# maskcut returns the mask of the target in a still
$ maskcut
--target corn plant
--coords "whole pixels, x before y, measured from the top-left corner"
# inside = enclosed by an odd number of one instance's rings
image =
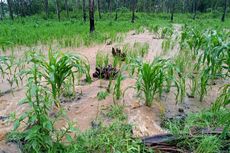
[[[35,55],[32,55],[30,62],[35,63],[37,63],[40,67],[42,73],[42,77],[44,78],[47,83],[47,84],[51,86],[53,98],[54,98],[56,102],[55,103],[59,108],[60,104],[60,100],[59,99],[61,95],[61,90],[64,83],[68,77],[72,77],[73,83],[73,90],[74,88],[74,82],[75,78],[74,74],[76,73],[80,73],[80,74],[84,73],[88,74],[88,70],[84,67],[88,64],[83,60],[82,60],[80,56],[73,55],[60,53],[61,52],[54,53],[50,50],[48,53],[48,59],[44,58],[46,57],[42,55],[38,55],[34,53],[33,54]]]
[[[39,68],[41,66],[37,63],[34,63],[30,69],[25,71],[26,75],[28,76],[27,85],[26,98],[20,101],[20,105],[25,104],[29,104],[29,109],[19,117],[15,121],[14,125],[14,129],[9,136],[9,140],[16,142],[21,145],[23,152],[55,152],[55,150],[63,149],[64,147],[62,141],[64,137],[70,142],[72,141],[72,137],[68,133],[75,131],[75,130],[70,122],[68,126],[58,130],[54,126],[59,117],[63,115],[62,110],[56,114],[53,119],[50,115],[50,110],[52,110],[52,106],[55,101],[52,96],[52,91],[50,91],[48,87],[44,86],[42,82],[43,76],[43,72],[41,72]],[[25,128],[19,132],[18,129],[23,121]]]
[[[136,87],[138,91],[139,92],[143,93],[145,98],[145,102],[147,106],[151,106],[153,101],[156,94],[159,94],[160,97],[165,89],[166,92],[169,92],[173,82],[174,84],[175,82],[175,88],[176,86],[178,92],[177,95],[177,99],[179,99],[179,96],[182,97],[184,96],[185,85],[184,80],[182,81],[177,81],[175,73],[176,73],[175,66],[170,60],[160,59],[155,59],[151,64],[149,63],[144,63],[140,66],[138,71],[139,71],[138,79],[136,83]],[[181,85],[183,82],[183,86]]]
[[[193,65],[193,69],[191,74],[189,74],[191,82],[191,96],[199,95],[201,102],[207,93],[207,89],[212,82],[216,79],[223,78],[229,76],[230,55],[229,51],[230,47],[230,44],[228,40],[229,35],[222,31],[210,30],[202,30],[195,28],[185,27],[185,30],[182,32],[180,45],[182,50],[187,52],[186,45],[192,52],[193,61],[188,62]],[[189,56],[191,55],[186,55]]]
[[[217,99],[216,100],[212,107],[213,112],[214,111],[217,111],[221,109],[222,107],[225,108],[230,105],[230,84],[227,84],[223,86],[222,89],[221,93]]]
[[[107,53],[107,55],[104,55],[102,52],[98,52],[96,55],[96,67],[102,67],[100,68],[108,66],[109,62],[109,58]]]
[[[161,34],[161,38],[164,38],[162,39],[167,38],[171,38],[171,37],[173,34],[173,29],[170,27],[164,27],[163,29],[162,27]]]
[[[9,84],[11,88],[15,85],[18,86],[19,86],[19,82],[23,83],[22,82],[23,78],[21,74],[21,71],[24,69],[25,63],[22,59],[14,59],[16,58],[12,55],[10,56],[0,56],[0,71],[1,79],[0,81],[6,80]]]
[[[114,98],[114,99],[119,100],[121,97],[122,96],[121,85],[122,80],[124,80],[124,76],[120,73],[122,72],[119,72],[119,76],[118,74],[116,81],[115,79],[114,92],[113,94]]]

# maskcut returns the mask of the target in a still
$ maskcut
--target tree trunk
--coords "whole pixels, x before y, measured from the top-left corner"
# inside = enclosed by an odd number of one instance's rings
[[[65,8],[67,17],[69,18],[69,11],[68,2],[69,1],[65,0]]]
[[[132,18],[131,22],[134,23],[135,19],[135,9],[136,3],[135,5],[136,1],[137,0],[132,0]]]
[[[82,3],[83,17],[84,22],[86,22],[86,5],[85,0],[83,0]]]
[[[225,21],[225,17],[227,12],[227,0],[225,0],[224,3],[224,11],[221,21],[224,22]]]
[[[56,0],[56,11],[59,22],[60,20],[60,11],[59,4],[59,0]]]
[[[25,17],[26,15],[27,10],[26,9],[26,5],[24,0],[19,1],[22,3],[20,3],[21,7],[20,5],[21,11],[21,17]]]
[[[89,10],[90,24],[90,31],[91,33],[95,31],[94,18],[94,0],[89,0]]]
[[[116,0],[116,8],[115,21],[117,21],[118,17],[118,0]]]
[[[49,10],[48,5],[48,0],[44,0],[45,11],[46,15],[46,19],[48,19],[49,15],[49,11],[48,8]]]
[[[8,5],[9,13],[11,19],[14,20],[13,12],[12,5],[12,0],[7,0]]]
[[[100,1],[101,0],[98,0],[98,7],[99,19],[103,18],[101,16],[101,14]]]
[[[197,19],[196,18],[196,14],[197,6],[197,0],[193,0],[193,20]]]
[[[110,13],[110,18],[112,14],[112,11],[111,0],[108,0],[108,9]]]
[[[4,10],[3,5],[4,7],[3,2],[3,0],[0,1],[0,8],[1,6],[0,10],[1,8],[1,13],[0,20],[3,20],[4,16]]]
[[[171,22],[173,22],[174,18],[174,13],[175,1],[173,0],[171,0]]]

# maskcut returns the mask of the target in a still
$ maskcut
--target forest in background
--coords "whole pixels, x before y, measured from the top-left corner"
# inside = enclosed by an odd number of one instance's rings
[[[221,20],[224,21],[227,11],[227,9],[230,5],[229,0],[94,0],[57,0],[0,0],[1,7],[0,14],[1,14],[0,19],[3,19],[9,17],[13,19],[16,17],[23,17],[41,14],[44,19],[53,18],[58,18],[60,21],[63,16],[70,18],[74,18],[81,17],[85,20],[87,19],[89,6],[94,4],[93,8],[100,18],[103,18],[103,14],[108,13],[115,13],[114,17],[115,21],[121,13],[130,11],[134,12],[157,13],[171,13],[171,17],[175,13],[188,13],[192,14],[192,18],[195,19],[198,13],[212,13],[216,16],[221,16]],[[57,14],[57,16],[54,15]]]

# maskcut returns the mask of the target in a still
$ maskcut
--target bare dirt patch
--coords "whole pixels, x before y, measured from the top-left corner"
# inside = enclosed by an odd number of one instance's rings
[[[173,91],[169,94],[165,94],[159,101],[155,101],[154,105],[150,108],[143,105],[143,103],[139,103],[139,98],[137,98],[135,90],[133,89],[128,90],[123,100],[118,103],[125,105],[125,111],[128,116],[128,122],[134,126],[134,136],[141,137],[165,133],[168,132],[160,127],[161,118],[163,112],[168,117],[177,115],[181,113],[178,109],[183,109],[185,113],[190,112],[195,112],[199,111],[212,103],[217,96],[219,86],[214,86],[211,90],[203,103],[202,103],[195,99],[186,98],[184,104],[176,104],[175,96]],[[83,94],[80,99],[75,99],[70,102],[62,104],[67,112],[67,117],[72,121],[76,122],[76,127],[83,131],[84,131],[92,127],[92,123],[98,116],[101,110],[106,111],[110,105],[114,104],[112,95],[108,96],[105,100],[98,101],[97,96],[98,92],[105,89],[101,87],[101,83],[105,88],[108,84],[108,81],[102,81],[95,79],[91,84],[87,84],[76,86],[76,91]],[[98,51],[108,54],[112,56],[111,49],[116,46],[122,46],[122,44],[140,42],[149,44],[149,52],[146,58],[147,61],[151,61],[156,57],[162,55],[162,49],[161,47],[162,39],[154,39],[154,34],[147,31],[143,33],[133,35],[133,32],[128,33],[123,43],[117,43],[109,45],[104,44],[102,45],[97,45],[87,48],[83,47],[79,48],[56,48],[57,50],[61,50],[64,52],[68,52],[82,54],[88,58],[91,68],[91,74],[95,71],[96,55]],[[25,95],[25,90],[20,90],[18,91],[14,91],[14,94],[8,93],[0,97],[0,116],[8,116],[12,112],[16,112],[17,116],[26,110],[26,106],[19,106],[18,103]],[[0,140],[4,139],[4,135],[12,129],[12,124],[8,123],[5,121],[0,121]],[[135,84],[135,80],[127,78],[126,80],[122,82],[122,88],[124,91],[127,87]],[[175,55],[177,51],[177,46],[165,56],[170,57]],[[64,119],[56,126],[60,127],[65,124]],[[1,84],[1,89],[9,88],[6,84]],[[175,29],[178,32],[181,28],[177,25]],[[41,49],[46,49],[46,47],[42,47]]]

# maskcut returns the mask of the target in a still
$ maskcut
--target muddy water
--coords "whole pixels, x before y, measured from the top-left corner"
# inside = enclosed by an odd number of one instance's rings
[[[161,117],[164,112],[168,117],[180,114],[179,108],[183,109],[185,113],[190,112],[196,112],[208,106],[216,97],[218,93],[219,87],[218,85],[212,88],[205,100],[201,103],[196,99],[192,99],[186,98],[184,104],[176,104],[175,97],[173,91],[169,94],[164,95],[160,100],[154,102],[154,104],[151,108],[144,106],[143,102],[137,97],[134,89],[127,90],[123,100],[118,102],[125,106],[125,111],[128,116],[128,122],[134,126],[134,136],[141,137],[153,135],[168,132],[160,127]],[[97,93],[102,90],[108,85],[108,81],[95,80],[90,84],[80,85],[76,86],[76,91],[83,94],[79,98],[67,103],[61,103],[66,110],[68,119],[72,121],[76,122],[76,127],[83,131],[91,128],[92,122],[97,118],[101,111],[107,111],[109,106],[113,104],[113,99],[111,95],[104,100],[100,101],[97,100]],[[101,51],[111,55],[111,50],[112,46],[121,46],[126,43],[142,42],[149,44],[149,52],[145,59],[150,61],[156,57],[162,55],[162,51],[161,44],[163,40],[159,39],[154,39],[154,35],[147,31],[143,33],[133,35],[133,32],[128,33],[123,43],[117,43],[110,45],[97,45],[87,48],[83,47],[79,48],[56,48],[57,50],[61,50],[65,52],[79,53],[87,57],[91,66],[91,72],[94,72],[96,60],[96,52]],[[16,112],[17,116],[26,110],[26,106],[18,106],[18,101],[25,96],[24,90],[14,91],[14,94],[9,93],[0,97],[0,116],[8,116],[12,112]],[[11,130],[12,124],[5,121],[0,121],[0,140],[4,139],[4,135]],[[123,91],[129,86],[135,85],[135,80],[127,78],[126,80],[122,82],[122,89]],[[178,48],[176,46],[170,53],[163,56],[172,57],[177,53]],[[57,123],[57,127],[61,127],[65,124],[64,119]],[[0,89],[7,89],[7,85],[2,84]],[[180,26],[176,26],[175,29],[179,30]],[[48,47],[40,47],[42,50]]]

